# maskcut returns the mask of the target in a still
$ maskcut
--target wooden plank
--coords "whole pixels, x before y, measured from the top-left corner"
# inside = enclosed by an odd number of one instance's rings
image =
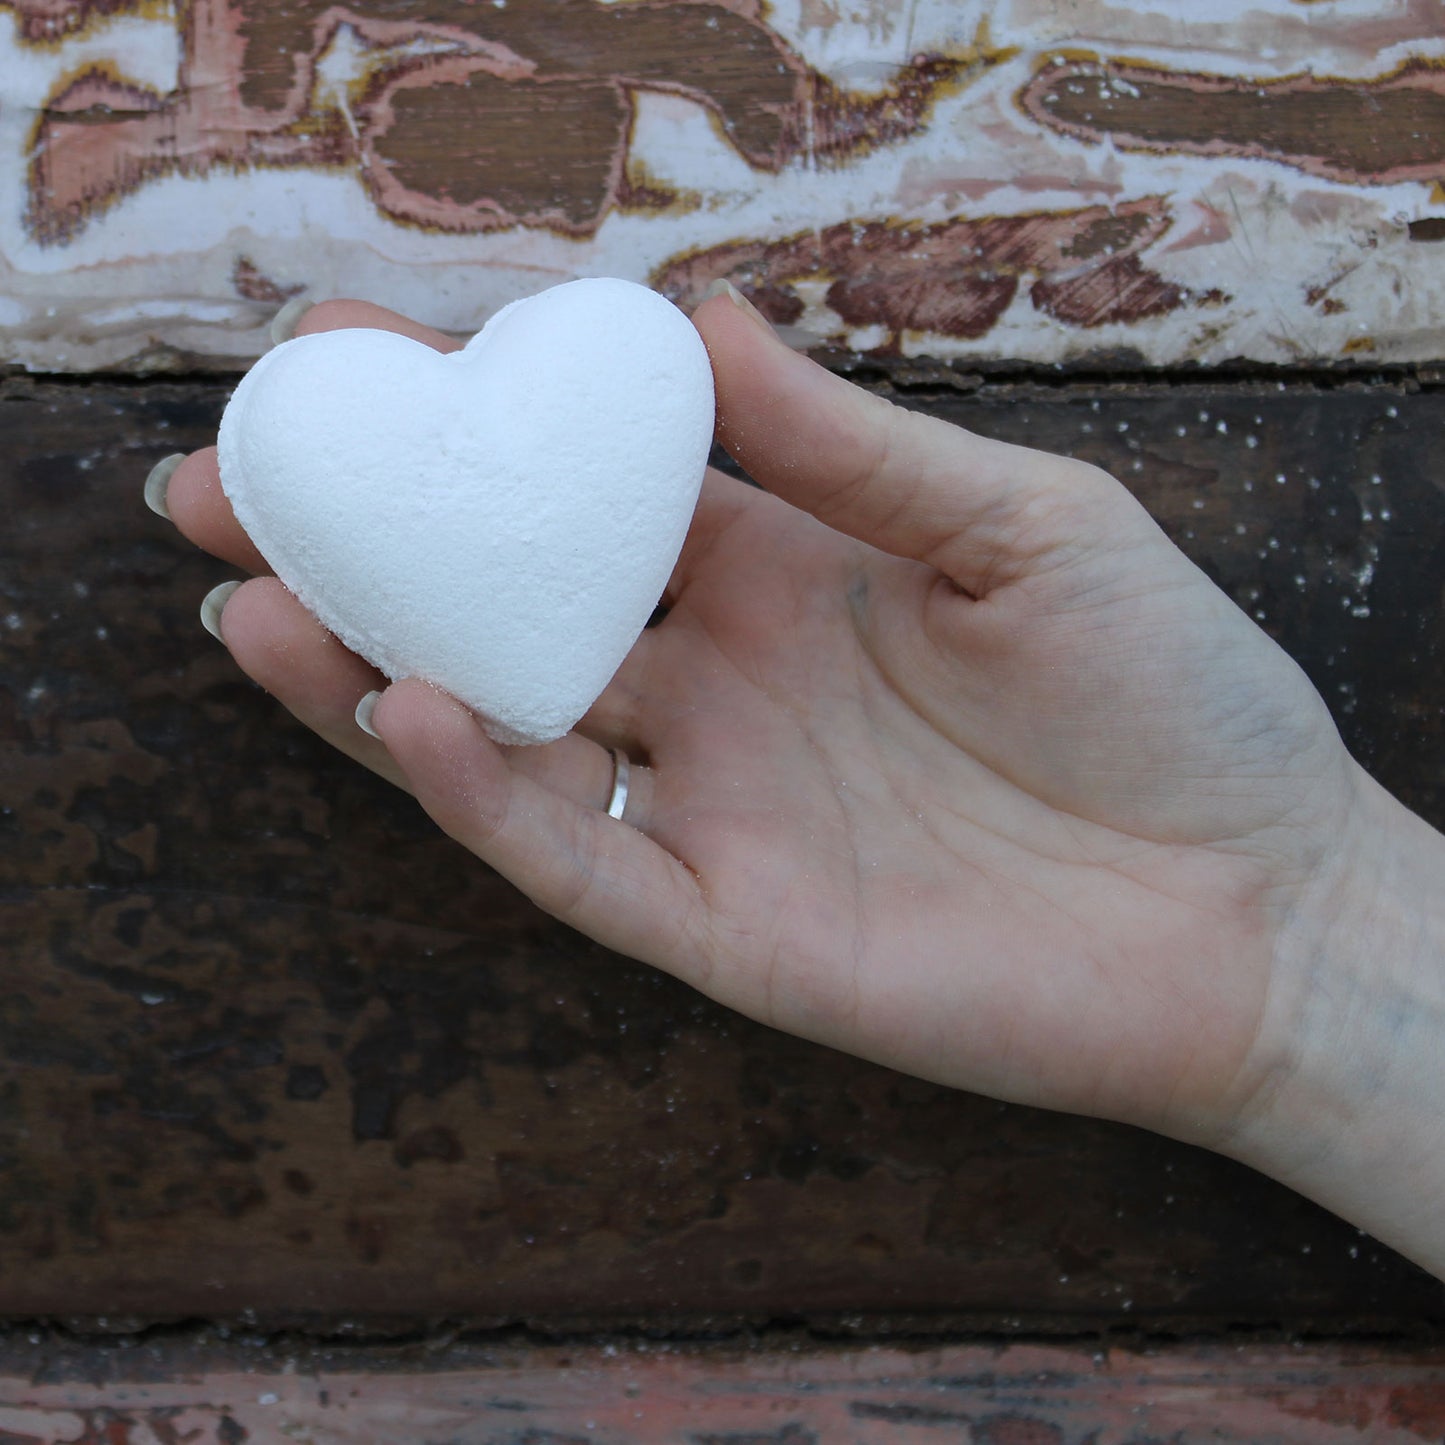
[[[1445,281],[1436,254],[1445,214],[1445,77],[1439,0],[1380,6],[1231,1],[1182,15],[1176,5],[967,0],[791,0],[764,8],[750,0],[493,0],[350,0],[207,0],[167,7],[140,0],[10,0],[0,6],[0,197],[0,314],[9,359],[40,370],[227,366],[264,348],[267,315],[294,292],[364,294],[456,331],[473,331],[506,300],[578,274],[623,274],[687,300],[712,276],[727,272],[803,345],[828,340],[856,349],[1053,363],[1401,362],[1445,355]]]
[[[200,596],[226,573],[140,506],[139,485],[154,458],[207,440],[224,397],[218,385],[11,382],[0,388],[0,740],[0,938],[0,1314],[118,1320],[247,1319],[326,1330],[405,1328],[443,1318],[561,1328],[632,1321],[657,1329],[805,1318],[837,1328],[1092,1330],[1120,1320],[1168,1330],[1268,1321],[1329,1330],[1398,1329],[1441,1318],[1442,1287],[1354,1230],[1239,1166],[1128,1129],[1015,1108],[921,1084],[750,1024],[655,973],[609,956],[546,918],[435,833],[409,802],[318,744],[240,677],[194,619]],[[1441,666],[1445,394],[1390,388],[997,388],[909,397],[952,420],[1112,465],[1204,566],[1310,668],[1358,751],[1387,783],[1438,823],[1445,819],[1445,670]]]
[[[1152,1349],[970,1345],[908,1350],[879,1346],[833,1348],[785,1337],[764,1350],[629,1343],[543,1348],[455,1345],[428,1355],[362,1350],[221,1349],[178,1345],[107,1349],[12,1348],[0,1384],[0,1440],[9,1445],[293,1445],[372,1445],[379,1440],[445,1440],[456,1445],[889,1445],[940,1440],[986,1445],[1263,1445],[1420,1445],[1445,1431],[1445,1357],[1436,1347],[1405,1354],[1373,1347],[1250,1345]]]

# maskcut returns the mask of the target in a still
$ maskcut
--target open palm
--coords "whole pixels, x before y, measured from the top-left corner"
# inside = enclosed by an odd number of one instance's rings
[[[659,627],[648,630],[576,733],[544,748],[497,748],[460,704],[415,680],[386,687],[367,738],[351,719],[359,698],[386,682],[319,628],[273,578],[247,584],[224,607],[223,637],[243,667],[323,736],[413,791],[439,824],[563,920],[770,1023],[939,1081],[1210,1139],[1260,1083],[1260,1029],[1278,932],[1350,807],[1354,773],[1321,701],[1295,667],[1174,548],[1122,487],[1090,466],[997,443],[888,406],[788,351],[752,316],[720,297],[696,316],[716,368],[721,439],[768,491],[711,473]],[[259,573],[265,566],[233,520],[216,481],[214,452],[189,458],[170,481],[170,513],[193,540]],[[369,323],[441,340],[375,308],[339,303],[310,312],[303,329]],[[624,823],[604,816],[614,746],[638,765]]]

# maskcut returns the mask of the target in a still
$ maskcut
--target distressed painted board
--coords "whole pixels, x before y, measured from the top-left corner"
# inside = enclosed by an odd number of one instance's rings
[[[235,1349],[138,1346],[122,1349],[11,1346],[0,1380],[0,1442],[7,1445],[337,1445],[445,1441],[452,1445],[928,1445],[1157,1445],[1424,1445],[1445,1435],[1445,1355],[1426,1347],[1408,1354],[1367,1347],[1250,1345],[1155,1349],[957,1346],[907,1350],[883,1346],[831,1348],[786,1335],[753,1350],[636,1344],[540,1348],[463,1345],[429,1351]]]
[[[505,301],[580,274],[627,275],[688,304],[715,275],[731,275],[799,345],[828,340],[858,351],[1127,366],[1251,360],[1287,364],[1408,362],[1445,356],[1445,0],[919,0],[112,0],[2,0],[0,29],[0,359],[43,370],[232,366],[264,347],[266,318],[291,294],[356,294],[391,304],[449,330],[472,331]]]
[[[658,974],[608,955],[548,919],[434,831],[410,802],[315,741],[244,680],[195,619],[200,596],[226,573],[140,505],[141,480],[156,457],[206,442],[225,396],[222,384],[11,381],[0,390],[0,1030],[0,1316],[76,1318],[112,1330],[154,1320],[223,1319],[335,1332],[448,1319],[558,1329],[630,1322],[659,1331],[800,1318],[844,1330],[1096,1331],[1117,1324],[1172,1331],[1258,1324],[1333,1331],[1410,1331],[1445,1320],[1445,1288],[1322,1211],[1236,1165],[1132,1130],[1005,1106],[919,1083],[749,1024]],[[1434,822],[1445,821],[1445,680],[1442,593],[1445,394],[1394,388],[1162,387],[918,391],[906,400],[998,436],[1078,454],[1118,471],[1208,571],[1304,662],[1369,767]]]

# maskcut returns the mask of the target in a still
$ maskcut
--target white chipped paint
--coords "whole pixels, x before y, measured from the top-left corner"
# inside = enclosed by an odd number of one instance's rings
[[[503,304],[574,275],[615,275],[642,282],[670,257],[743,239],[775,239],[852,220],[928,223],[1166,197],[1174,222],[1141,258],[1159,275],[1195,290],[1222,289],[1231,300],[1144,320],[1085,328],[1062,323],[1030,306],[1024,288],[985,336],[969,342],[924,333],[901,338],[905,353],[1053,362],[1124,346],[1152,365],[1246,357],[1272,362],[1429,359],[1445,353],[1445,246],[1408,240],[1407,224],[1445,211],[1426,183],[1373,186],[1330,181],[1272,160],[1133,153],[1064,136],[1029,118],[1014,97],[1049,55],[1083,51],[1219,75],[1377,77],[1410,57],[1445,56],[1445,35],[1421,30],[1419,4],[1223,0],[1184,18],[1165,0],[1131,5],[1047,0],[779,0],[769,22],[809,64],[850,90],[876,93],[913,53],[959,53],[980,40],[1018,52],[940,101],[924,129],[833,169],[801,157],[774,176],[747,165],[704,107],[677,95],[639,94],[630,158],[687,199],[667,215],[610,213],[591,237],[576,239],[525,227],[483,234],[439,234],[396,223],[380,213],[356,174],[295,169],[160,177],[123,198],[64,244],[42,245],[25,230],[27,145],[37,109],[66,79],[97,63],[161,95],[175,87],[181,57],[172,21],[121,15],[50,47],[22,45],[13,19],[0,12],[0,312],[5,360],[37,368],[83,369],[119,365],[167,347],[232,364],[263,351],[271,305],[238,296],[232,273],[241,256],[281,287],[375,298],[454,332],[472,332]],[[313,103],[347,119],[372,52],[353,26],[341,26],[322,59]],[[807,309],[793,339],[845,338],[857,347],[878,344],[880,327],[850,329],[806,286]],[[1327,314],[1308,298],[1324,285],[1341,308]]]

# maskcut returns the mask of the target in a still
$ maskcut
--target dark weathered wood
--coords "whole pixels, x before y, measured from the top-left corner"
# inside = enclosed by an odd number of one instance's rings
[[[120,1348],[0,1345],[0,1440],[9,1445],[318,1445],[437,1441],[466,1445],[904,1445],[913,1441],[1001,1445],[1419,1445],[1445,1432],[1445,1358],[1438,1349],[1404,1352],[1365,1346],[1174,1346],[1151,1349],[965,1345],[928,1349],[821,1345],[796,1334],[736,1347],[683,1348],[634,1342],[544,1347],[502,1343],[415,1350],[221,1347],[178,1340]]]
[[[1096,1329],[1121,1322],[1173,1328],[1271,1322],[1333,1330],[1418,1327],[1442,1316],[1441,1286],[1323,1212],[1238,1166],[1128,1129],[1008,1107],[911,1081],[747,1023],[656,973],[610,956],[544,917],[433,830],[409,801],[328,751],[241,678],[194,618],[200,596],[226,573],[141,507],[140,482],[153,459],[207,441],[224,395],[217,386],[10,383],[0,390],[0,803],[0,1314],[121,1319],[246,1318],[326,1329],[398,1326],[445,1317],[541,1325],[644,1319],[652,1327],[800,1317],[846,1328]],[[1390,391],[1158,389],[1011,389],[913,398],[952,420],[1107,463],[1129,481],[1196,558],[1306,663],[1365,761],[1437,823],[1445,816],[1441,620],[1445,396]]]
[[[1131,397],[1128,387],[1101,391],[1008,389],[978,397],[933,399],[928,408],[948,419],[1008,440],[1070,453],[1109,469],[1134,490],[1177,543],[1302,665],[1330,706],[1353,753],[1392,791],[1439,827],[1445,826],[1445,615],[1445,465],[1440,454],[1445,392],[1404,394],[1349,385],[1326,391],[1263,382],[1234,386],[1160,386]]]

